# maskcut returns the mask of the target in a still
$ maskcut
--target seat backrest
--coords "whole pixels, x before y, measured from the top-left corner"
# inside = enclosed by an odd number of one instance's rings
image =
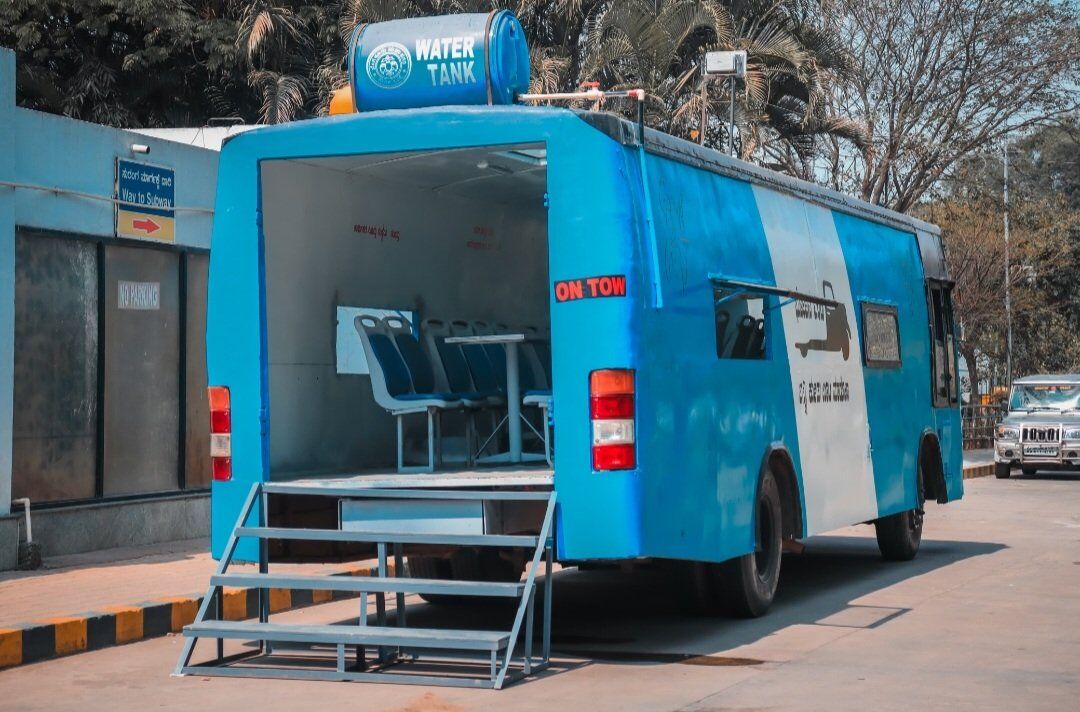
[[[435,385],[434,372],[430,361],[420,343],[414,335],[410,324],[403,318],[396,316],[388,316],[383,318],[384,329],[393,340],[401,357],[406,365],[414,393],[423,394],[435,393]]]
[[[753,317],[749,315],[743,315],[740,320],[737,327],[737,336],[731,354],[735,358],[755,358],[756,356],[752,351],[752,342],[755,336],[757,329],[757,320]]]
[[[501,390],[505,391],[507,380],[505,347],[500,344],[487,344],[484,346],[497,378]],[[519,357],[518,361],[519,387],[522,392],[535,389],[538,385],[528,358],[524,357],[523,350],[519,345]],[[474,321],[472,325],[475,334],[482,335],[517,333],[502,323],[493,328],[483,321]]]
[[[385,332],[381,320],[367,315],[359,315],[354,320],[354,325],[363,346],[370,374],[374,398],[380,406],[390,409],[396,406],[395,397],[409,393],[412,387],[407,367],[389,337]]]
[[[439,319],[428,319],[423,322],[422,331],[428,355],[434,367],[436,384],[440,390],[456,393],[465,393],[474,391],[468,364],[460,346],[456,344],[447,344],[444,339],[451,334],[449,322]]]
[[[498,381],[486,351],[482,345],[474,344],[462,344],[461,350],[466,360],[470,374],[476,390],[483,393],[495,393],[499,390]],[[456,320],[450,323],[451,333],[456,336],[476,335],[472,327],[468,322],[461,320]]]
[[[539,330],[536,326],[524,326],[519,328],[511,329],[511,331],[524,333],[527,340],[523,343],[521,348],[522,358],[528,360],[533,373],[537,388],[550,389],[552,381],[550,373],[550,349],[548,343],[540,339]]]

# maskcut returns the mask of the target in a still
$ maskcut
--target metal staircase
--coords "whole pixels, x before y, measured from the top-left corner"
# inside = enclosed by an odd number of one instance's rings
[[[345,487],[298,488],[285,483],[263,483],[252,486],[193,623],[182,630],[186,638],[174,675],[187,675],[365,681],[491,688],[497,689],[547,667],[550,659],[552,539],[555,491],[487,490],[362,489]],[[267,497],[271,494],[314,494],[346,500],[369,499],[457,502],[547,502],[538,535],[468,534],[425,531],[354,531],[343,528],[313,529],[244,526],[257,505],[261,524],[268,521]],[[403,577],[403,546],[416,544],[471,547],[517,547],[533,549],[525,580],[515,582],[468,581]],[[378,577],[362,577],[270,574],[267,545],[271,539],[374,543],[378,554]],[[519,600],[511,629],[496,631],[407,627],[405,596],[411,594],[498,597]],[[344,591],[360,594],[358,624],[297,625],[270,623],[269,591],[273,588]],[[223,620],[223,588],[235,585],[259,589],[258,621]],[[228,573],[239,540],[245,536],[259,540],[259,573]],[[541,565],[545,569],[540,657],[533,654],[536,578]],[[206,663],[190,664],[196,643],[201,638],[216,639],[216,657]],[[224,656],[224,640],[254,641],[250,651]],[[386,594],[396,595],[395,625],[387,625]],[[375,596],[376,625],[368,625],[368,596]],[[321,667],[313,667],[311,656],[298,661],[293,654],[299,648],[313,653]],[[388,560],[392,554],[395,564],[391,573]]]

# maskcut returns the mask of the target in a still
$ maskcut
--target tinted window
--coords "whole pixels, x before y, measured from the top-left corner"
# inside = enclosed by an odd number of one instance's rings
[[[36,234],[20,234],[16,237],[13,436],[12,449],[12,497],[29,497],[33,502],[89,498],[94,496],[98,397],[98,273],[96,245],[91,242]]]
[[[718,358],[751,359],[765,359],[765,296],[722,288],[713,288],[716,354]]]
[[[881,367],[898,367],[901,362],[900,344],[898,329],[898,317],[896,308],[892,306],[863,303],[863,340],[865,361],[868,366]]]

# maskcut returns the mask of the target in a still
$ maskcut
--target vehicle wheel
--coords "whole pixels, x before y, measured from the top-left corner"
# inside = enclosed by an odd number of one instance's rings
[[[1032,467],[1022,467],[1021,470],[1024,475],[1029,476],[1036,474],[1038,468]]]
[[[1011,463],[999,463],[1001,462],[995,464],[995,477],[999,479],[1008,479],[1011,475]]]
[[[920,547],[924,516],[924,508],[925,499],[921,467],[917,479],[917,508],[874,520],[879,551],[886,560],[897,561],[909,561],[915,557]]]
[[[477,581],[512,582],[520,580],[522,571],[511,562],[500,557],[497,550],[487,549],[481,551],[463,550],[454,553],[449,559],[440,557],[414,556],[408,558],[410,577],[419,578]],[[422,599],[430,603],[459,605],[473,603],[490,603],[491,599],[486,597],[433,594],[419,594]]]
[[[409,576],[413,578],[438,579],[453,579],[449,560],[444,558],[427,556],[408,556],[407,563]],[[443,603],[450,602],[445,599],[454,597],[424,594],[420,594],[421,598],[430,603]]]
[[[739,617],[757,617],[766,613],[774,598],[779,579],[782,549],[782,510],[778,486],[771,472],[766,471],[760,483],[757,500],[756,515],[756,544],[754,552],[718,565],[712,565],[716,599],[722,612]]]

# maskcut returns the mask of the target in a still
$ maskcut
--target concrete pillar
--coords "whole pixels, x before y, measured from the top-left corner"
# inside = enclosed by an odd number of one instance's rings
[[[0,516],[10,512],[12,476],[13,355],[14,345],[14,287],[15,269],[14,188],[0,186]],[[14,182],[15,178],[14,154],[15,70],[15,54],[11,51],[0,47],[0,181]]]

